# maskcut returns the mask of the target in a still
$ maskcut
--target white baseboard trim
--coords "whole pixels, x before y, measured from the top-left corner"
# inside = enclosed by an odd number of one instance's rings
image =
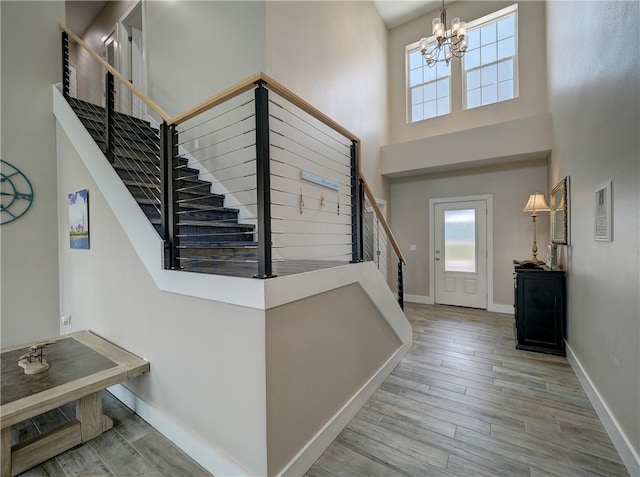
[[[573,352],[569,344],[566,343],[567,358],[585,392],[607,432],[620,456],[624,464],[629,472],[630,476],[640,476],[640,457],[619,425],[617,420],[596,388],[578,359]]]
[[[404,294],[404,301],[409,303],[426,304],[434,304],[434,299],[428,296],[418,295]],[[509,314],[514,315],[514,310],[513,305],[497,304],[493,303],[489,303],[487,309],[488,311],[493,312]]]
[[[431,297],[427,296],[418,295],[404,294],[404,301],[407,302],[421,304],[434,304],[434,300]]]
[[[107,388],[114,396],[181,449],[209,472],[214,475],[229,476],[248,476],[250,473],[215,449],[211,448],[179,426],[165,415],[149,405],[121,384]]]
[[[488,306],[487,311],[501,313],[514,315],[514,309],[513,305],[509,305],[490,303]]]
[[[278,474],[278,477],[304,475],[307,471],[322,454],[389,375],[406,354],[411,346],[410,342],[400,347],[387,361],[333,417],[330,421],[325,424],[320,430]]]

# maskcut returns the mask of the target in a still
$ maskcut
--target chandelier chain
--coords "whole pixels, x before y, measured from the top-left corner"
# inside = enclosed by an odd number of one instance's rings
[[[444,61],[448,66],[452,58],[462,58],[468,46],[466,35],[466,22],[461,21],[457,17],[452,20],[450,30],[446,30],[447,21],[446,8],[443,0],[440,10],[440,16],[433,19],[432,24],[432,33],[436,40],[435,43],[429,44],[427,37],[420,39],[420,47],[421,53],[428,65],[432,68],[436,63]]]

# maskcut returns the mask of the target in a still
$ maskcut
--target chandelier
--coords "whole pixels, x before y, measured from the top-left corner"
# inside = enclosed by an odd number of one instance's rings
[[[447,66],[453,57],[462,58],[467,48],[466,31],[466,22],[462,22],[458,16],[451,21],[451,28],[449,31],[445,30],[447,21],[446,18],[446,8],[443,0],[440,12],[440,17],[433,18],[432,25],[432,34],[436,39],[436,43],[429,45],[426,37],[420,40],[420,50],[427,64],[432,67],[438,62],[445,61]]]

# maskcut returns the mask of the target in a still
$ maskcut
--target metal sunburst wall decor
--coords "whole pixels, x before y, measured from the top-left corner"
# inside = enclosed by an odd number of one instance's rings
[[[34,195],[32,186],[28,178],[18,168],[6,161],[0,159],[0,193],[1,197],[0,210],[1,219],[0,225],[7,224],[16,220],[22,216],[28,211],[32,204]]]

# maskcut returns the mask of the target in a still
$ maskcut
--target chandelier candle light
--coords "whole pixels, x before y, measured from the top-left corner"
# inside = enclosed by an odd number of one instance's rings
[[[537,214],[539,212],[549,212],[550,209],[546,202],[544,195],[537,192],[535,194],[531,194],[526,205],[525,206],[522,211],[532,213],[533,227],[532,261],[539,264],[544,262],[537,260],[536,222]]]
[[[429,45],[427,37],[420,39],[420,50],[428,65],[432,68],[437,62],[444,61],[448,64],[453,57],[462,58],[468,46],[466,38],[466,22],[460,21],[460,18],[456,17],[451,22],[451,30],[445,30],[447,22],[446,17],[446,8],[443,0],[440,12],[440,17],[434,18],[432,22],[432,33],[436,40],[435,45]]]

